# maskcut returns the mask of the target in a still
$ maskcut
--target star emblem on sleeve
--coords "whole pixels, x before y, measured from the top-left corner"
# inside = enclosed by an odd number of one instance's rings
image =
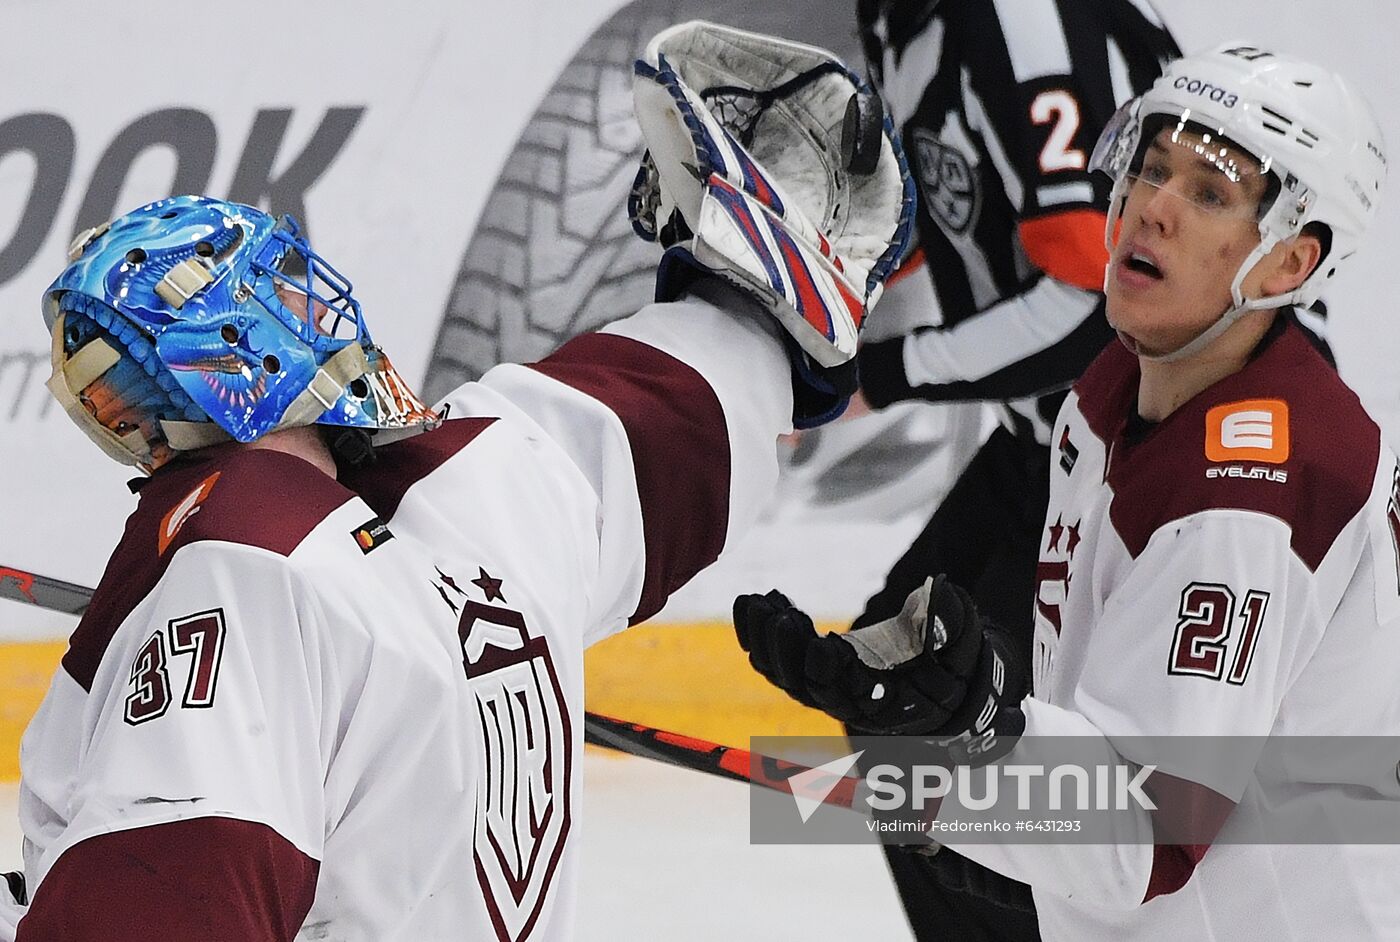
[[[1066,545],[1066,551],[1068,556],[1072,559],[1076,549],[1081,541],[1078,522],[1068,527],[1068,537]]]
[[[481,589],[487,602],[495,601],[508,602],[500,590],[504,580],[493,578],[483,567],[479,567],[479,578],[471,580],[472,584]]]
[[[1048,551],[1055,551],[1059,549],[1059,544],[1064,532],[1065,528],[1062,523],[1062,517],[1057,516],[1055,523],[1049,526],[1050,540],[1048,546]]]

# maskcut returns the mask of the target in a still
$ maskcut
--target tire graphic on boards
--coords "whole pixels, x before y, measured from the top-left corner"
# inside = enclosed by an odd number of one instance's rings
[[[763,6],[744,0],[633,0],[602,24],[564,67],[509,154],[459,264],[437,334],[423,389],[430,402],[501,362],[528,362],[545,356],[569,338],[636,311],[652,299],[659,248],[634,236],[624,207],[644,145],[632,111],[632,64],[649,39],[668,25],[697,17],[822,45],[858,66],[862,61],[851,0],[778,0]],[[798,447],[783,450],[784,476],[773,513],[805,516],[815,509],[830,511],[844,518],[892,519],[910,512],[927,513],[947,480],[949,454],[975,446],[975,422],[935,410],[910,408],[805,433]],[[936,469],[933,483],[907,487],[913,477],[929,478],[929,468]]]

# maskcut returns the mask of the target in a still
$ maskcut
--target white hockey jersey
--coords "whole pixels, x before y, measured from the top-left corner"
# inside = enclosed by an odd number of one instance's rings
[[[1050,504],[1039,566],[1032,696],[1025,701],[1026,736],[1097,736],[1112,747],[1133,736],[1271,737],[1400,736],[1400,591],[1397,587],[1397,553],[1400,549],[1400,469],[1357,399],[1287,318],[1281,318],[1247,367],[1203,391],[1155,426],[1136,419],[1138,360],[1118,343],[1105,350],[1075,387],[1057,419]],[[1400,847],[1389,845],[1156,844],[1142,838],[1168,815],[1248,815],[1351,790],[1400,812],[1395,755],[1377,756],[1372,775],[1356,776],[1355,769],[1295,769],[1273,790],[1254,775],[1258,753],[1243,748],[1226,763],[1183,757],[1175,768],[1157,763],[1180,793],[1158,793],[1158,812],[1141,811],[1121,844],[958,847],[969,857],[1033,885],[1042,933],[1047,940],[1363,940],[1400,938]],[[1149,761],[1119,749],[1128,761]]]
[[[275,451],[220,447],[163,470],[141,488],[140,503],[22,746],[21,812],[32,906],[18,927],[18,940],[356,940],[559,939],[572,937],[578,858],[585,646],[651,614],[755,517],[777,478],[775,437],[788,428],[792,405],[787,361],[762,316],[738,317],[697,299],[649,308],[601,333],[577,338],[537,365],[504,365],[448,397],[448,420],[436,431],[382,447],[373,465],[333,480],[298,458]]]

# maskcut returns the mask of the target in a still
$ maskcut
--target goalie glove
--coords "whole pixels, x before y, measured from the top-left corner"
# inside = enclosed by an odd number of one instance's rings
[[[657,34],[635,65],[634,103],[647,148],[628,204],[636,233],[666,248],[658,273],[657,300],[674,300],[698,274],[715,274],[753,296],[786,328],[796,396],[794,424],[808,428],[840,415],[856,386],[855,354],[860,327],[905,251],[912,228],[915,189],[897,136],[877,97],[833,55],[815,47],[696,21]]]
[[[817,635],[810,619],[779,592],[738,597],[733,608],[738,639],[756,670],[799,702],[821,709],[859,733],[927,736],[949,752],[951,762],[978,766],[1008,753],[1025,728],[1020,702],[1026,692],[1026,673],[1020,659],[1013,657],[1005,631],[982,621],[966,592],[942,576],[931,578],[909,595],[899,616],[842,634]]]

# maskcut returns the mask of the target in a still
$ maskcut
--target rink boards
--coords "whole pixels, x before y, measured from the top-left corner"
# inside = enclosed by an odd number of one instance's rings
[[[688,624],[642,625],[595,645],[584,658],[588,710],[725,744],[746,746],[750,735],[839,735],[837,724],[821,713],[801,707],[759,677],[750,667],[728,623],[708,622]],[[67,646],[65,642],[43,641],[0,643],[0,783],[19,779],[19,739],[43,696]],[[820,626],[824,630],[837,628],[833,624]]]

